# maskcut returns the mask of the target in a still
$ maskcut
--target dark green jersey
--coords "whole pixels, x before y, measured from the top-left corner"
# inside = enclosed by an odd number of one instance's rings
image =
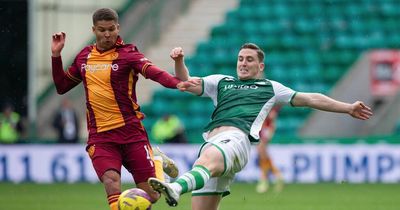
[[[258,79],[242,81],[230,76],[222,75],[212,75],[203,78],[203,92],[201,95],[205,97],[209,97],[213,100],[215,108],[213,113],[211,122],[205,127],[204,131],[207,132],[217,127],[224,126],[233,126],[239,128],[247,134],[252,141],[258,141],[262,124],[273,106],[276,104],[285,104],[290,103],[291,99],[295,95],[295,91],[277,82],[266,79]]]

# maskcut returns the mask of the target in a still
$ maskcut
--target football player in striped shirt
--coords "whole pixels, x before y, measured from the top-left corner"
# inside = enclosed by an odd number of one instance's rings
[[[121,167],[123,166],[132,174],[137,186],[147,192],[154,202],[159,199],[159,194],[150,188],[147,182],[149,177],[157,177],[163,180],[163,173],[160,158],[156,158],[152,148],[149,143],[148,135],[141,121],[144,117],[137,102],[137,97],[136,93],[142,91],[135,88],[140,74],[146,78],[153,80],[168,88],[176,89],[177,85],[189,87],[194,84],[189,81],[183,82],[178,79],[180,75],[173,76],[156,66],[140,52],[134,44],[125,44],[119,34],[118,14],[113,10],[106,7],[95,11],[93,15],[93,25],[92,30],[97,42],[83,48],[76,56],[73,62],[66,71],[64,71],[61,56],[61,52],[65,44],[66,36],[64,32],[55,33],[52,38],[52,75],[58,94],[64,94],[82,82],[85,91],[86,101],[86,112],[88,133],[87,151],[99,179],[103,183],[111,210],[118,210],[117,203],[118,197],[121,192]],[[173,162],[160,152],[157,156],[163,157],[170,176],[175,177],[179,174]]]

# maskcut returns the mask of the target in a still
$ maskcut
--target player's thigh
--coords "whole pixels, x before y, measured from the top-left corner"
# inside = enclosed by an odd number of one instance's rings
[[[192,210],[217,210],[220,202],[221,200],[221,195],[206,195],[204,196],[192,196]]]
[[[103,176],[105,172],[110,170],[115,171],[120,174],[120,172],[122,164],[122,160],[120,147],[118,144],[108,143],[99,143],[101,144],[92,145],[88,145],[86,150],[87,150],[89,157],[91,158],[92,164],[94,168],[99,179]]]
[[[224,132],[217,135],[208,140],[205,146],[200,150],[200,155],[209,148],[212,147],[216,148],[219,154],[221,154],[224,160],[224,170],[222,173],[222,175],[239,172],[247,163],[250,155],[250,151],[251,147],[250,142],[247,137],[247,135],[240,131],[231,131],[227,132]]]
[[[126,169],[133,174],[133,177],[136,183],[147,182],[148,178],[155,177],[155,170],[154,163],[151,157],[151,148],[148,141],[141,141],[137,142],[131,143],[124,145],[123,154],[123,164]]]
[[[211,144],[206,148],[205,148],[203,152],[201,153],[199,158],[198,158],[194,164],[195,165],[201,165],[207,168],[210,172],[212,177],[219,176],[225,171],[225,159],[222,152],[216,147]]]

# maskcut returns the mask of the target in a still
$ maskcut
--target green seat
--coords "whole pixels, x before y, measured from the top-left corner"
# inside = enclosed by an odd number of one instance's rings
[[[189,130],[196,129],[203,129],[209,121],[209,118],[204,116],[199,115],[195,115],[191,114],[181,118],[184,124],[185,128]]]
[[[149,117],[145,116],[147,117],[143,120],[142,121],[143,124],[145,128],[148,133],[151,133],[152,126],[153,126],[158,119],[159,118],[153,117]]]
[[[186,135],[189,143],[194,144],[200,144],[204,143],[204,141],[202,135],[203,132],[202,129],[190,129],[192,130],[186,129]]]
[[[344,34],[340,34],[342,35],[337,36],[335,42],[336,46],[341,49],[352,49],[354,46],[354,40],[351,36]]]
[[[201,116],[211,116],[212,113],[214,109],[213,105],[211,100],[207,98],[197,98],[188,103],[186,103],[187,108],[188,112],[189,113],[194,116],[200,115]]]
[[[303,76],[304,81],[307,82],[317,81],[321,79],[321,75],[320,68],[321,68],[318,64],[317,66],[317,62],[309,62],[313,64],[315,63],[315,65],[309,65],[308,67],[304,67],[302,74]]]
[[[294,27],[295,30],[299,33],[311,33],[316,31],[317,30],[316,26],[318,25],[316,24],[315,24],[314,20],[313,20],[306,18],[302,17],[304,18],[299,18],[295,20]]]
[[[248,6],[239,7],[238,14],[237,14],[240,21],[248,20],[252,18],[253,18],[254,12],[252,7],[250,6],[252,5],[248,5]]]
[[[196,53],[199,54],[206,53],[210,52],[214,50],[212,45],[210,43],[206,42],[202,42],[198,44],[196,49]]]
[[[168,101],[161,98],[154,98],[152,104],[152,113],[156,116],[162,116],[167,113],[169,113],[169,112],[166,107]]]
[[[300,126],[303,120],[304,119],[299,118],[288,117],[284,118],[278,118],[276,126],[277,126],[277,132],[281,135],[291,136],[296,135],[297,131],[297,130]]]
[[[211,31],[211,36],[213,37],[220,36],[224,37],[229,36],[230,32],[231,34],[233,29],[234,30],[235,29],[229,26],[231,25],[225,24],[223,25],[221,25],[213,27]]]
[[[219,74],[228,75],[236,77],[236,68],[233,66],[224,66],[220,68],[219,69],[217,72],[214,73]]]
[[[341,69],[336,67],[337,66],[330,66],[323,69],[321,74],[321,78],[328,83],[332,83],[338,80],[342,74],[342,73]]]
[[[146,115],[153,115],[153,109],[151,105],[152,104],[147,104],[140,106],[140,111]]]
[[[291,78],[289,77],[288,76],[287,71],[288,70],[283,67],[278,65],[274,65],[276,66],[271,66],[269,69],[267,65],[267,69],[265,71],[266,76],[268,79],[275,80],[281,83],[286,84],[291,82]]]

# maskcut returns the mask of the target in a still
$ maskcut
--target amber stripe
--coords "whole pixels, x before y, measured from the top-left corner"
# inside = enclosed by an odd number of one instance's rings
[[[75,77],[68,71],[67,70],[66,74],[71,80],[78,83],[82,81],[81,79]]]
[[[142,73],[145,78],[146,78],[146,71],[149,65],[150,66],[154,64],[151,63],[147,63],[144,65],[143,66],[141,70]]]
[[[110,204],[117,201],[120,195],[120,193],[116,193],[118,194],[114,194],[107,197],[108,203]]]

